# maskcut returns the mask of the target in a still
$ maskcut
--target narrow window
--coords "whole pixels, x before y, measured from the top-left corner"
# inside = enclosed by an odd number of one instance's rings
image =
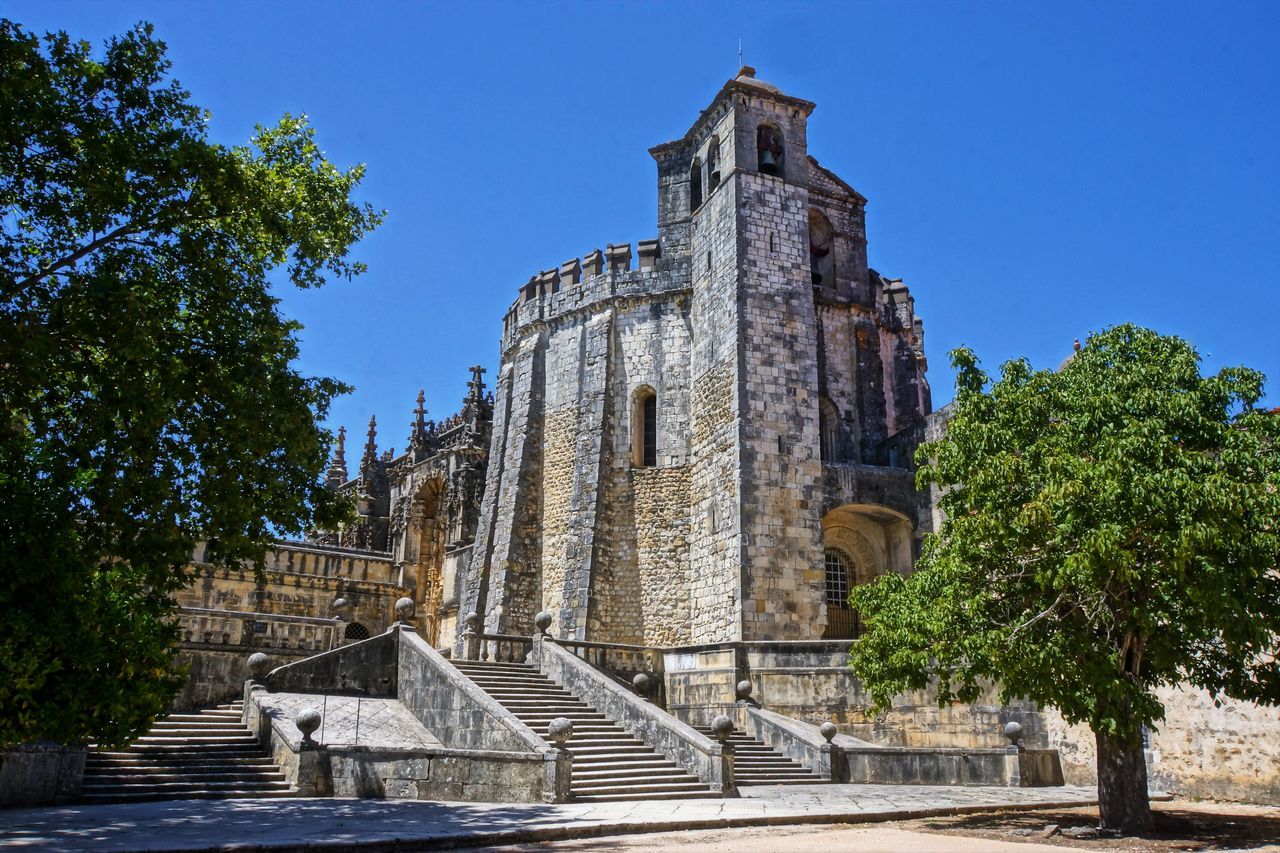
[[[653,389],[646,386],[638,390],[633,398],[632,419],[633,430],[632,441],[633,464],[637,467],[657,467],[657,415],[656,394]]]
[[[720,144],[718,136],[713,136],[709,143],[707,151],[708,192],[713,191],[717,187],[721,180],[719,156],[719,150]]]
[[[691,166],[690,173],[690,212],[696,211],[702,205],[702,178],[701,163],[700,159],[695,157]]]
[[[657,463],[656,455],[657,441],[657,422],[656,395],[649,395],[644,402],[644,430],[643,453],[643,466],[648,467],[654,467]]]
[[[832,462],[837,461],[839,445],[839,425],[840,421],[838,409],[832,401],[824,396],[820,398],[819,409],[820,459],[824,462]]]
[[[758,171],[765,174],[776,176],[781,176],[783,172],[785,149],[782,133],[777,127],[767,124],[760,124],[757,130],[757,139]]]

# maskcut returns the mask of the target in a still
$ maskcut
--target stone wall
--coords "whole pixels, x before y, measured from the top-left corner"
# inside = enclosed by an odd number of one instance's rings
[[[1166,710],[1164,722],[1150,732],[1147,756],[1150,787],[1183,797],[1280,804],[1280,710],[1223,698],[1218,707],[1206,691],[1184,687],[1159,689],[1156,693]],[[1045,711],[1048,745],[1059,750],[1068,784],[1096,785],[1096,754],[1094,734],[1084,725],[1069,726],[1054,709]]]
[[[636,533],[644,630],[642,642],[647,645],[669,646],[688,643],[691,639],[690,583],[688,553],[690,489],[690,467],[682,466],[669,468],[639,468],[634,471]]]
[[[1024,726],[1024,742],[1033,748],[1046,746],[1046,728],[1041,714],[1029,703],[1016,701],[1007,706],[1000,703],[996,690],[990,689],[973,704],[953,703],[940,709],[933,693],[926,691],[895,697],[891,710],[873,714],[873,700],[847,665],[847,641],[751,642],[667,650],[664,663],[667,706],[673,715],[697,725],[706,725],[717,713],[733,713],[736,682],[749,679],[753,687],[752,699],[768,710],[816,726],[830,719],[845,734],[881,746],[947,748],[1002,748],[1008,745],[1002,731],[1005,723],[1016,720]]]

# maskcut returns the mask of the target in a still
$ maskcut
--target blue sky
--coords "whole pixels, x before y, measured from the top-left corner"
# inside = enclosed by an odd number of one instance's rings
[[[362,279],[309,292],[281,292],[284,312],[304,322],[303,370],[342,378],[358,390],[335,404],[331,425],[346,424],[358,446],[370,413],[378,416],[382,444],[403,448],[416,391],[424,387],[432,417],[457,410],[473,362],[496,368],[501,315],[530,274],[606,244],[654,237],[656,196],[649,146],[680,136],[737,66],[738,39],[761,78],[818,104],[809,129],[810,152],[868,197],[869,254],[875,269],[908,282],[924,319],[935,403],[953,396],[947,350],[968,344],[990,368],[1021,354],[1038,366],[1055,366],[1088,331],[1128,320],[1191,339],[1211,369],[1243,363],[1269,375],[1268,403],[1280,406],[1280,60],[1280,3],[839,3],[600,3],[68,2],[7,2],[0,12],[35,30],[62,29],[96,43],[144,18],[169,45],[175,75],[212,114],[211,137],[234,144],[286,111],[310,115],[329,158],[340,164],[367,163],[363,198],[390,212],[386,224],[357,249],[371,271]]]

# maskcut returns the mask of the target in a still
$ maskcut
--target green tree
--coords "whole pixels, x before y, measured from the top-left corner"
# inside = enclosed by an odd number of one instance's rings
[[[1068,721],[1088,723],[1096,737],[1100,808],[1104,828],[1133,833],[1151,828],[1141,730],[1164,717],[1154,688],[1185,683],[1221,695],[1268,704],[1280,703],[1280,575],[1280,417],[1257,410],[1265,377],[1240,367],[1202,377],[1197,352],[1183,340],[1125,324],[1095,335],[1058,371],[1033,371],[1024,359],[1007,362],[994,385],[965,348],[951,353],[958,372],[955,408],[944,437],[919,449],[919,486],[940,486],[945,520],[937,533],[928,537],[914,575],[887,577],[851,596],[870,630],[853,645],[850,663],[882,705],[896,693],[936,684],[939,702],[975,699],[984,680],[1000,683],[1004,698],[1025,697],[1060,710]]]
[[[0,613],[0,746],[35,740],[124,742],[144,730],[181,684],[171,662],[177,639],[172,593],[189,581],[185,568],[197,540],[208,539],[211,560],[260,563],[274,535],[293,535],[340,518],[344,508],[319,482],[332,437],[317,424],[342,384],[295,371],[298,325],[280,316],[271,281],[307,288],[362,272],[348,251],[383,215],[351,200],[364,169],[339,170],[323,157],[304,118],[284,117],[275,127],[260,127],[247,147],[224,147],[206,139],[206,114],[170,76],[164,46],[145,24],[109,41],[101,55],[62,32],[39,38],[6,19],[0,22],[0,543]]]

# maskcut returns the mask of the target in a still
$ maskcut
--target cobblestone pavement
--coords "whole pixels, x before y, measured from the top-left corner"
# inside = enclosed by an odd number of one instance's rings
[[[167,850],[217,850],[233,845],[277,850],[360,847],[365,850],[509,843],[631,833],[785,824],[881,821],[952,812],[1090,804],[1097,801],[1094,788],[1064,787],[1039,789],[825,784],[808,786],[767,786],[745,789],[741,798],[674,801],[544,805],[331,799],[184,801],[112,805],[72,806],[0,811],[0,846],[24,850],[150,851]]]

